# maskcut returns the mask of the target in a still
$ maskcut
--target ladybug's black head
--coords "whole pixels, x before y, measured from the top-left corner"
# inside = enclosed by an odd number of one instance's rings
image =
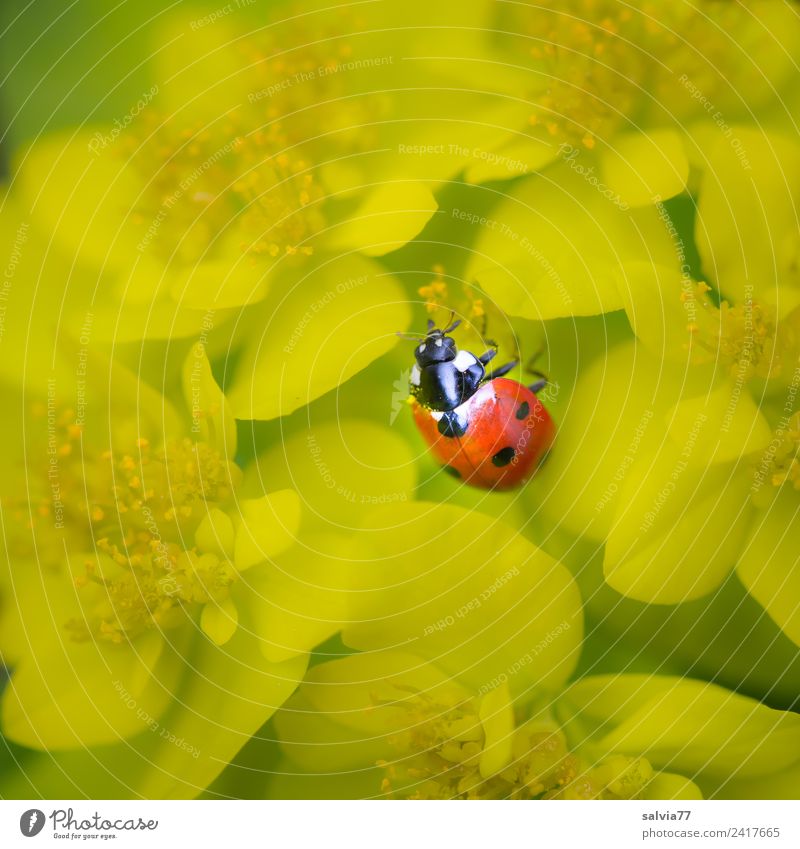
[[[457,348],[454,339],[448,335],[453,330],[461,324],[460,320],[453,323],[443,329],[436,328],[434,322],[429,319],[427,333],[415,350],[415,358],[421,369],[427,366],[454,360],[457,354]]]
[[[451,361],[455,359],[457,352],[455,340],[446,334],[451,328],[444,330],[433,328],[415,349],[415,357],[418,365],[422,368],[431,365]]]

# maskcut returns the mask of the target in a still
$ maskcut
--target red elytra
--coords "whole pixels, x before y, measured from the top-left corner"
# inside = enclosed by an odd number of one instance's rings
[[[466,422],[466,429],[462,436],[446,436],[439,433],[438,423],[440,415],[414,401],[413,413],[416,424],[437,459],[445,466],[447,471],[474,486],[487,489],[504,490],[516,487],[532,477],[550,449],[555,436],[555,425],[547,410],[531,389],[514,380],[498,377],[483,383],[471,397],[454,411]]]

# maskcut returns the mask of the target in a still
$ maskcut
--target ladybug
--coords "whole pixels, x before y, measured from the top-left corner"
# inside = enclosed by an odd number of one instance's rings
[[[513,489],[530,478],[543,461],[554,440],[556,426],[536,394],[547,384],[544,379],[528,387],[504,376],[518,364],[515,360],[487,373],[486,367],[498,352],[495,346],[480,356],[458,348],[450,334],[461,322],[457,321],[440,330],[429,319],[427,332],[415,349],[415,363],[411,370],[409,386],[414,419],[423,437],[447,472],[476,487],[497,490]]]

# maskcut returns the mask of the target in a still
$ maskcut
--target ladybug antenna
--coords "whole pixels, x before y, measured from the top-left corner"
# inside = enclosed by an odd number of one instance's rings
[[[434,320],[429,318],[427,321],[427,332],[424,334],[418,334],[399,332],[396,335],[401,338],[409,340],[417,340],[426,339],[436,328],[436,324]],[[449,325],[440,332],[445,335],[458,327],[462,323],[460,319],[451,323],[455,313],[451,311],[448,321]]]

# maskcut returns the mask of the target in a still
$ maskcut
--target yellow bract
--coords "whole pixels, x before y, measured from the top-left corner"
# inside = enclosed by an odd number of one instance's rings
[[[452,210],[452,216],[473,223],[476,238],[475,249],[467,272],[507,314],[538,320],[577,315],[590,315],[620,309],[624,304],[617,283],[630,264],[653,263],[675,267],[675,248],[655,208],[632,209],[598,174],[594,165],[586,162],[577,149],[564,149],[564,161],[543,174],[525,179],[484,217],[467,210]]]
[[[505,525],[480,514],[451,506],[417,502],[376,509],[366,520],[353,545],[352,560],[361,566],[354,570],[353,620],[343,631],[344,642],[363,651],[375,651],[403,643],[475,689],[495,687],[495,677],[504,675],[514,696],[533,686],[552,687],[564,680],[574,665],[581,638],[580,600],[572,580],[565,568]]]
[[[281,288],[264,302],[263,309],[249,315],[237,333],[244,337],[244,350],[227,394],[235,414],[246,419],[270,419],[290,413],[338,386],[397,344],[396,333],[408,325],[409,311],[404,293],[392,277],[366,259],[355,254],[315,258],[313,266],[285,289]]]

